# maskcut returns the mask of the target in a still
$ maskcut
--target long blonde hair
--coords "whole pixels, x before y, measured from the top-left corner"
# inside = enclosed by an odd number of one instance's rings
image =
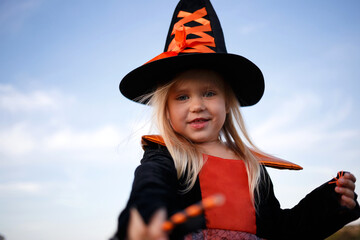
[[[198,175],[204,163],[200,153],[195,144],[183,136],[174,131],[167,117],[167,102],[169,90],[177,83],[178,77],[183,73],[180,73],[173,81],[157,88],[156,91],[145,96],[141,99],[153,107],[154,119],[168,149],[174,161],[177,172],[178,179],[185,177],[185,185],[184,192],[189,191],[194,185]],[[220,132],[219,138],[238,156],[243,160],[247,169],[250,195],[254,199],[253,191],[258,191],[258,184],[260,176],[260,166],[257,158],[251,152],[247,144],[243,142],[241,137],[238,133],[236,125],[247,142],[252,148],[257,149],[251,140],[246,129],[240,110],[240,105],[231,88],[225,82],[219,74],[211,70],[197,69],[187,71],[196,74],[217,74],[219,81],[216,82],[223,89],[226,103],[228,110],[224,124]]]

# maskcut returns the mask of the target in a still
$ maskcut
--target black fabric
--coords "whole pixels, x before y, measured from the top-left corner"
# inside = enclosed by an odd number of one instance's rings
[[[360,211],[359,204],[352,210],[342,207],[338,202],[338,196],[334,191],[335,184],[330,184],[326,183],[315,189],[302,200],[296,206],[291,209],[281,209],[280,205],[274,194],[273,186],[269,175],[264,167],[262,167],[261,181],[259,190],[260,194],[255,194],[256,208],[256,214],[257,236],[271,240],[272,239],[323,239],[336,231],[346,224],[360,217]],[[118,229],[115,235],[114,239],[125,239],[127,226],[129,218],[129,211],[131,207],[136,207],[146,222],[148,222],[153,213],[160,208],[166,208],[169,216],[180,210],[201,200],[201,192],[199,178],[194,187],[190,192],[183,194],[179,191],[183,188],[182,180],[178,181],[175,167],[171,156],[165,147],[155,144],[151,144],[145,148],[145,153],[140,165],[135,172],[135,177],[131,194],[125,209],[121,213],[118,220]],[[175,229],[170,236],[170,239],[181,239],[185,234],[196,230],[205,228],[205,217],[202,215]]]
[[[125,208],[120,215],[118,221],[118,229],[114,239],[125,239],[129,216],[129,210],[133,207],[137,208],[147,224],[155,211],[161,208],[166,208],[168,216],[169,216],[201,200],[200,185],[198,181],[193,189],[185,194],[180,192],[184,187],[182,181],[178,181],[175,167],[171,156],[165,147],[158,145],[145,147],[145,152],[141,164],[135,171],[135,176],[129,200]],[[181,239],[184,234],[194,231],[198,229],[205,228],[205,220],[204,216],[199,216],[176,228],[171,234],[171,239]]]
[[[258,202],[256,221],[257,225],[257,235],[264,238],[269,239],[323,239],[332,234],[341,228],[346,224],[360,217],[359,203],[353,210],[341,206],[338,201],[338,194],[335,193],[334,189],[336,185],[334,184],[325,183],[314,190],[299,202],[296,206],[291,209],[281,209],[279,203],[274,194],[273,185],[269,176],[265,168],[263,168],[263,180],[260,187],[260,197],[256,194],[256,202]]]

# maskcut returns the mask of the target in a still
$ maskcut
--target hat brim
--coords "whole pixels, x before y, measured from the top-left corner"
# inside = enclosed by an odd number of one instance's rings
[[[253,63],[249,60],[241,56],[227,53],[197,53],[195,54],[186,54],[157,60],[143,65],[133,70],[124,77],[120,83],[119,88],[121,93],[128,98],[135,101],[142,95],[155,91],[157,87],[169,82],[173,79],[176,74],[189,69],[202,68],[211,69],[220,73],[233,90],[241,106],[250,106],[256,104],[262,97],[264,90],[264,79],[261,70]]]

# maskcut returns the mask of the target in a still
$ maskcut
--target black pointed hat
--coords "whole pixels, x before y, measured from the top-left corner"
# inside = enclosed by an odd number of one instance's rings
[[[264,80],[260,69],[248,59],[238,55],[227,53],[223,34],[219,20],[209,0],[181,0],[176,7],[170,26],[166,41],[164,52],[127,74],[122,80],[119,87],[122,94],[131,100],[138,101],[139,97],[145,94],[152,92],[158,87],[172,80],[175,75],[185,70],[199,68],[204,69],[211,69],[220,73],[233,90],[242,107],[256,104],[262,97],[264,90]]]

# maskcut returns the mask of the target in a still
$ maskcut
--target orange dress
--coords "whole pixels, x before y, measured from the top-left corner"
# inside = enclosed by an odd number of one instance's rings
[[[221,206],[205,211],[206,229],[186,236],[185,240],[206,239],[240,239],[242,240],[259,239],[256,235],[256,220],[255,209],[249,193],[248,181],[248,177],[245,165],[242,160],[225,159],[218,157],[208,155],[204,155],[204,159],[205,163],[199,175],[199,179],[201,190],[201,194],[203,199],[209,196],[220,193],[225,196],[225,203]]]

